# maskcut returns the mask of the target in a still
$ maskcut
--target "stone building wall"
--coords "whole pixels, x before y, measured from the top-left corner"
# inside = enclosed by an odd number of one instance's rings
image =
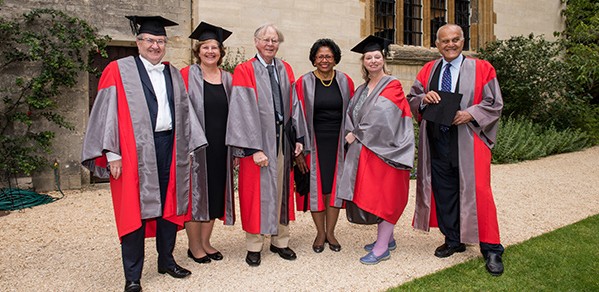
[[[525,1],[513,0],[494,0],[494,6],[497,20],[495,28],[495,34],[498,39],[508,39],[512,36],[523,35],[527,35],[532,32],[536,35],[544,34],[545,38],[551,40],[556,38],[552,35],[556,31],[562,31],[564,28],[564,20],[561,15],[561,11],[564,7],[560,0],[529,0]]]
[[[234,33],[225,43],[231,53],[239,49],[245,52],[246,59],[254,56],[256,52],[253,38],[253,34],[256,28],[265,23],[273,23],[281,30],[285,37],[285,42],[281,44],[277,56],[288,62],[292,67],[296,77],[315,69],[310,62],[308,58],[310,48],[315,41],[320,38],[331,38],[338,44],[342,51],[342,58],[340,64],[335,68],[349,74],[357,84],[361,83],[359,60],[360,55],[349,50],[362,39],[361,33],[361,23],[365,13],[364,2],[359,0],[284,0],[280,1],[272,0],[266,1],[244,0],[223,0],[219,1],[197,1],[193,22],[196,26],[200,21],[204,21],[225,27]]]
[[[166,58],[178,66],[188,63],[190,58],[190,43],[187,37],[190,31],[191,1],[166,0],[158,1],[124,1],[106,0],[102,1],[80,0],[5,0],[0,11],[0,17],[8,18],[25,13],[34,8],[54,8],[86,20],[95,27],[99,28],[99,35],[109,35],[113,40],[111,45],[128,46],[134,46],[134,39],[128,21],[124,16],[133,14],[146,15],[160,15],[178,22],[181,26],[167,29],[169,37],[169,46]],[[89,182],[89,173],[80,166],[81,148],[89,113],[88,74],[83,72],[79,78],[78,83],[73,89],[66,91],[59,101],[61,112],[75,127],[75,131],[55,128],[56,136],[52,153],[47,157],[51,161],[56,160],[59,164],[60,185],[64,189],[78,188]],[[37,191],[46,191],[55,189],[55,177],[53,169],[49,168],[38,173],[33,176],[33,184]]]

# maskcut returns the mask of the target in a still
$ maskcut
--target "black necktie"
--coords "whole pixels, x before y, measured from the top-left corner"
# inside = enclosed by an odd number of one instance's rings
[[[274,65],[267,65],[268,72],[269,74],[272,91],[272,93],[277,121],[281,122],[282,120],[283,122],[282,105],[281,94],[279,85],[276,80],[275,75],[274,69]]]

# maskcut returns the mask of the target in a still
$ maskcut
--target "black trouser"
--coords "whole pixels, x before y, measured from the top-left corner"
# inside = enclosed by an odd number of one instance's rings
[[[431,181],[435,202],[437,218],[440,231],[444,234],[446,244],[452,246],[460,244],[460,182],[457,135],[457,126],[452,126],[447,130],[443,130],[437,125],[432,125],[427,128],[429,134],[431,153]],[[503,254],[504,249],[501,244],[492,244],[480,242],[481,253],[486,257],[489,252],[499,254]]]
[[[459,187],[459,168],[450,166],[448,162],[438,159],[432,159],[432,169],[431,178],[432,188],[434,196],[438,223],[440,231],[445,235],[445,243],[451,246],[459,245],[460,241],[460,226]]]
[[[123,263],[125,275],[125,279],[131,281],[138,281],[141,277],[144,259],[145,228],[146,220],[142,220],[142,226],[138,229],[122,237],[121,247]],[[154,135],[160,191],[161,204],[163,208],[165,203],[167,190],[170,174],[170,168],[172,160],[173,140],[173,131],[157,132]],[[172,254],[173,252],[176,239],[177,225],[160,217],[156,218],[156,247],[158,254],[158,268],[175,268],[175,262]]]

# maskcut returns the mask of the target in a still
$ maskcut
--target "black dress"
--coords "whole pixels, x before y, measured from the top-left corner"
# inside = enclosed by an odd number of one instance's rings
[[[228,113],[228,103],[226,93],[222,84],[210,84],[204,80],[204,109],[205,133],[208,143],[206,150],[207,173],[209,204],[209,213],[210,219],[215,219],[224,216],[225,194],[227,171],[227,148],[225,144],[226,129]]]
[[[330,194],[332,190],[332,186],[335,174],[339,135],[343,114],[343,102],[339,86],[334,78],[331,85],[327,87],[323,85],[317,77],[316,79],[313,122],[318,158],[318,162],[320,167],[321,187],[323,194]],[[328,83],[328,81],[323,82]]]

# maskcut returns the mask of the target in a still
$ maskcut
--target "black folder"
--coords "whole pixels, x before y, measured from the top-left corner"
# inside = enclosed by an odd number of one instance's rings
[[[428,104],[424,109],[422,116],[426,120],[430,121],[447,126],[451,126],[456,113],[460,109],[460,105],[462,94],[440,91],[438,93],[441,98],[440,102],[436,104]]]

